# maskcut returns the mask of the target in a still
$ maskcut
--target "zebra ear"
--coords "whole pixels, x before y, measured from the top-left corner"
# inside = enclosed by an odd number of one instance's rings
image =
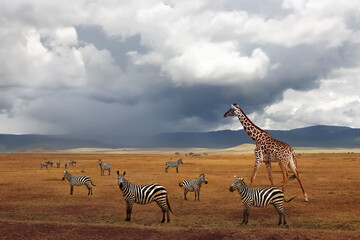
[[[124,171],[123,176],[125,176],[126,172],[127,171]]]
[[[245,180],[243,179],[245,178],[240,178],[241,181]]]
[[[117,175],[119,175],[119,170],[117,170]]]

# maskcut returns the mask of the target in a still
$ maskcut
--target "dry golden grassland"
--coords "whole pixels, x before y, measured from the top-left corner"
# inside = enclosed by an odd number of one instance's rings
[[[182,156],[184,164],[179,166],[179,173],[175,174],[175,168],[170,168],[167,174],[164,170],[166,161],[179,159],[171,153],[146,154],[142,153],[122,154],[83,154],[43,153],[39,154],[20,153],[16,154],[0,154],[0,239],[63,239],[67,238],[82,239],[250,239],[360,239],[360,166],[360,154],[311,154],[305,153],[297,157],[298,166],[305,189],[309,196],[309,202],[304,202],[301,190],[296,180],[288,182],[285,193],[286,199],[298,195],[291,203],[284,203],[288,226],[277,226],[278,216],[272,205],[262,209],[251,207],[248,226],[241,225],[243,207],[238,192],[230,193],[229,188],[233,181],[233,175],[244,177],[248,184],[253,169],[254,159],[253,154],[212,154],[195,158]],[[147,205],[134,205],[131,222],[125,222],[125,202],[117,184],[116,169],[127,172],[126,177],[131,183],[140,184],[158,183],[166,187],[168,191],[170,204],[173,211],[170,223],[160,223],[163,214],[155,202]],[[89,175],[96,185],[93,189],[93,196],[88,196],[86,186],[74,187],[74,195],[70,196],[70,187],[67,181],[62,181],[65,161],[76,160],[78,166],[66,169],[73,175]],[[188,192],[188,201],[183,200],[183,191],[178,184],[184,179],[195,179],[202,173],[206,173],[209,184],[201,187],[200,202],[194,200],[194,193]],[[269,183],[265,166],[261,165],[254,187],[268,187]],[[112,175],[101,176],[97,158],[102,158],[104,162],[112,163]],[[276,186],[281,187],[282,175],[277,164],[273,164],[273,173]],[[55,166],[40,171],[40,162],[53,161]],[[59,159],[62,163],[60,168],[56,168],[56,163]]]

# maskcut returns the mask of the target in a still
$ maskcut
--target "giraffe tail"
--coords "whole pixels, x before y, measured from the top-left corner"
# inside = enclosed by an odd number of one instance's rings
[[[296,175],[294,174],[292,175],[287,179],[292,180],[296,179]]]

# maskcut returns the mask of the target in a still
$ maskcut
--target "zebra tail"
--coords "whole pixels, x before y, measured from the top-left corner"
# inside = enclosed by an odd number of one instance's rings
[[[168,206],[171,213],[173,213],[170,206],[168,199],[168,196],[166,194],[166,202]]]
[[[284,198],[285,203],[286,202],[290,202],[291,201],[299,195],[297,195],[291,198],[292,199],[287,200]]]
[[[182,187],[183,186],[181,181],[180,183],[179,181],[179,186]]]
[[[96,186],[95,183],[94,185],[92,181],[90,181],[92,186]]]

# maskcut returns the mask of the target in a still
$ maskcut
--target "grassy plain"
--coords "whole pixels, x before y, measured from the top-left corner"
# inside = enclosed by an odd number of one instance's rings
[[[289,181],[285,193],[286,199],[299,194],[292,202],[284,204],[288,222],[287,226],[277,226],[278,215],[272,206],[263,209],[251,208],[248,226],[241,225],[243,208],[238,192],[230,193],[229,188],[233,181],[234,173],[244,178],[248,184],[253,169],[254,159],[253,154],[214,153],[196,158],[182,156],[184,164],[179,166],[179,173],[175,174],[175,169],[169,169],[169,173],[164,172],[166,161],[179,159],[171,153],[77,154],[73,153],[16,153],[12,154],[0,154],[0,239],[171,239],[356,239],[360,239],[360,170],[360,153],[304,153],[297,157],[299,169],[305,189],[309,196],[309,202],[305,203],[297,181]],[[125,203],[116,182],[116,169],[127,172],[126,177],[130,182],[138,184],[159,183],[166,187],[169,193],[169,200],[173,212],[170,223],[160,224],[162,214],[160,208],[154,203],[147,205],[134,205],[131,222],[125,222]],[[69,196],[70,188],[67,181],[61,181],[64,169],[64,161],[77,160],[77,167],[68,167],[68,171],[74,175],[89,175],[97,186],[92,188],[94,195],[88,197],[86,186],[75,187],[73,196]],[[183,191],[177,184],[185,178],[196,179],[203,172],[207,174],[209,184],[201,186],[200,202],[195,202],[193,193],[188,193],[188,201],[183,200]],[[264,187],[269,186],[266,168],[262,165],[255,181],[255,187]],[[102,158],[104,162],[112,162],[112,175],[101,176],[97,158]],[[273,173],[276,186],[281,187],[281,172],[277,164],[273,164]],[[39,170],[42,161],[54,161],[54,167],[44,170]],[[55,164],[59,159],[62,163],[60,168],[56,168]]]

